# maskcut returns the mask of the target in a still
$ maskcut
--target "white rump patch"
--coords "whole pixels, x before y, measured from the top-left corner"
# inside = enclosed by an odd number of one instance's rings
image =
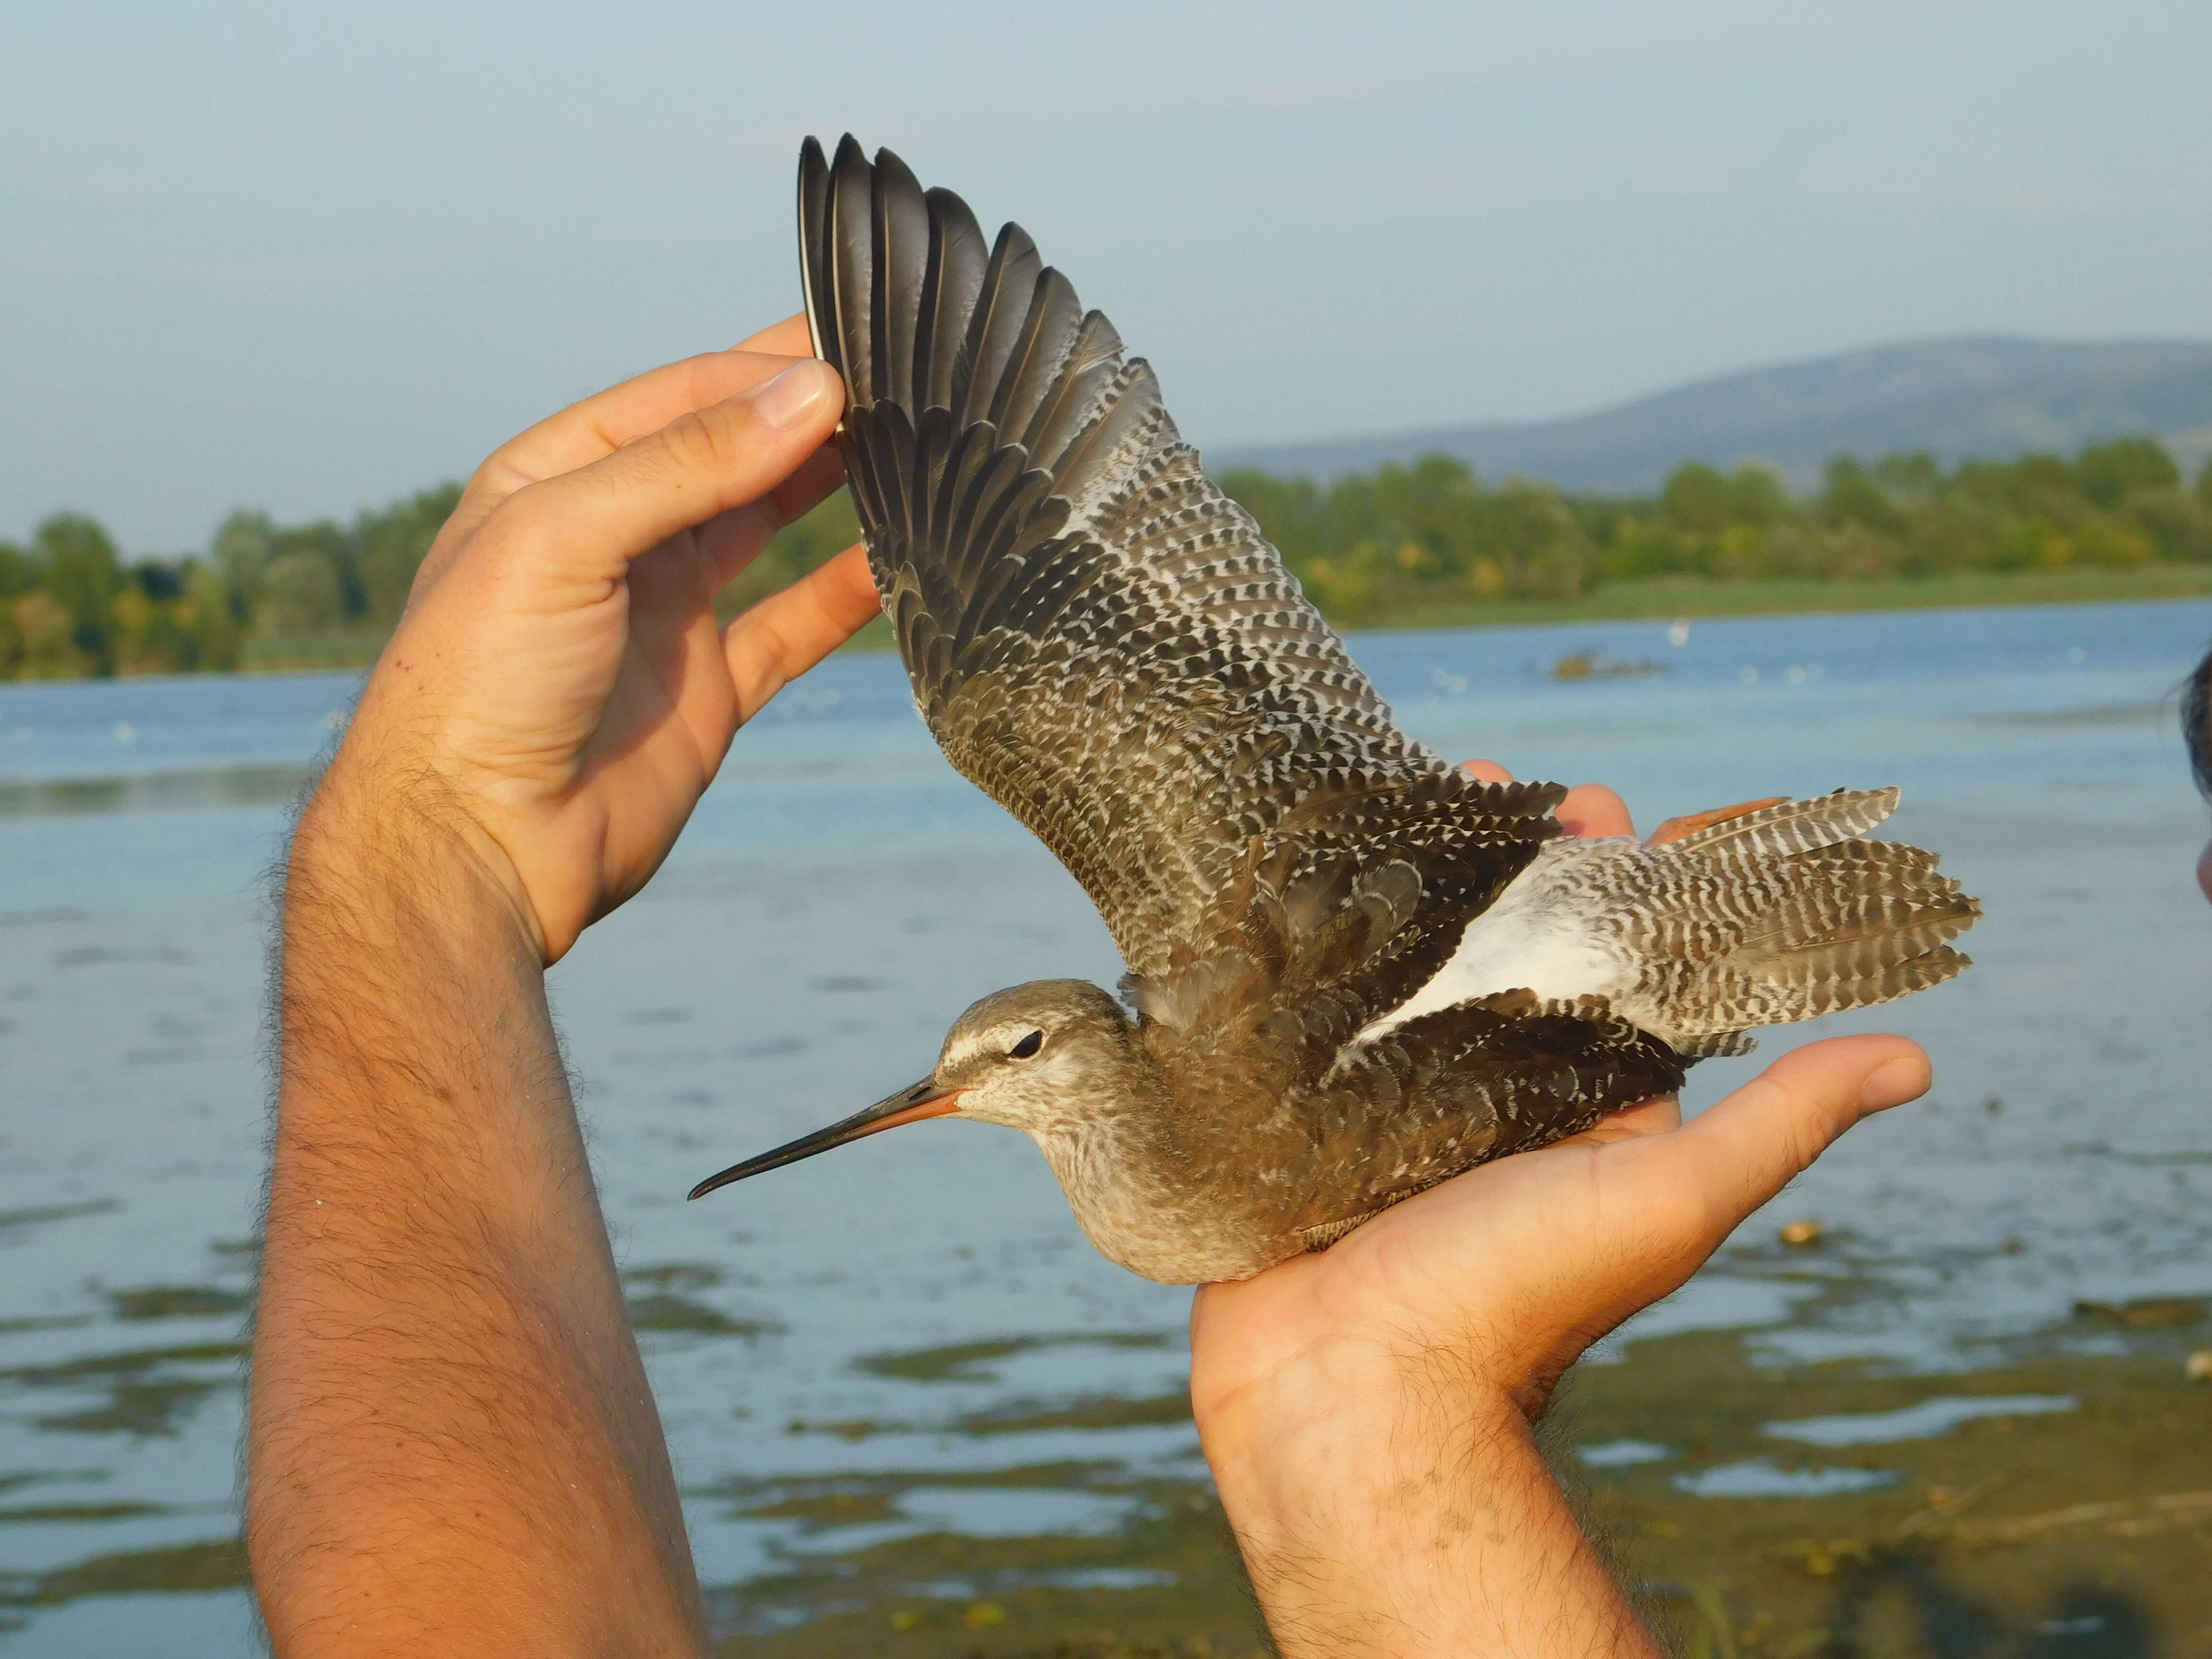
[[[1435,975],[1395,1010],[1370,1023],[1352,1041],[1363,1044],[1412,1019],[1503,992],[1526,989],[1542,1000],[1568,1000],[1591,994],[1621,1002],[1633,988],[1638,975],[1613,930],[1603,925],[1610,884],[1596,867],[1637,847],[1632,837],[1550,841],[1487,909],[1469,922],[1453,956]]]

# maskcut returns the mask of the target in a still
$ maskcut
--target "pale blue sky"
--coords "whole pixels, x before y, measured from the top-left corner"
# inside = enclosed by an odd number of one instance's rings
[[[0,30],[0,537],[64,506],[100,514],[136,553],[196,548],[232,504],[337,515],[465,470],[512,429],[624,373],[727,340],[797,307],[790,183],[799,137],[851,128],[968,197],[987,224],[1017,217],[1158,370],[1185,432],[1203,447],[1571,411],[1719,370],[1903,337],[1991,330],[2068,337],[2212,334],[2212,8],[2197,0],[1607,3],[1049,6],[1025,3],[659,4],[139,4],[9,0]]]

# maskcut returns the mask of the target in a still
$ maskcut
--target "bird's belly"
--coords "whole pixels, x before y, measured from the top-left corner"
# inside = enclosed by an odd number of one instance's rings
[[[1164,1224],[1121,1224],[1124,1218],[1078,1207],[1076,1218],[1096,1249],[1124,1268],[1156,1282],[1170,1285],[1195,1285],[1245,1279],[1306,1248],[1296,1234],[1237,1225],[1234,1218],[1174,1217]]]
[[[1245,1168],[1239,1177],[1192,1180],[1190,1170],[1176,1163],[1124,1161],[1106,1136],[1085,1144],[1040,1141],[1085,1237],[1108,1259],[1139,1275],[1162,1284],[1190,1285],[1245,1279],[1303,1249],[1304,1244],[1283,1219],[1291,1207],[1279,1173]]]
[[[1635,967],[1607,918],[1595,867],[1613,848],[1602,842],[1549,842],[1488,908],[1469,921],[1450,959],[1404,1003],[1364,1026],[1353,1041],[1366,1042],[1416,1018],[1506,991],[1528,990],[1544,1000],[1571,1000],[1582,996],[1621,997],[1634,988]]]

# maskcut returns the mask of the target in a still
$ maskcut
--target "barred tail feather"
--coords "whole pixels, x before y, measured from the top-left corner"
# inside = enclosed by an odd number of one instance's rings
[[[1628,937],[1642,969],[1635,991],[1615,1005],[1689,1054],[1743,1052],[1742,1030],[1887,1002],[1955,976],[1971,960],[1948,945],[1980,915],[1980,905],[1936,870],[1936,856],[1916,847],[1856,838],[1893,811],[1899,793],[1891,790],[1850,792],[1766,808],[1649,851],[1638,874]]]
[[[1784,854],[1813,851],[1869,832],[1894,812],[1902,792],[1894,787],[1865,791],[1838,790],[1828,795],[1782,802],[1710,825],[1668,845],[1665,851],[1675,856],[1729,847],[1737,851]]]

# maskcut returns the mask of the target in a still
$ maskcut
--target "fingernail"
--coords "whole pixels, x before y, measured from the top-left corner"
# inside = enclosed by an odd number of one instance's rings
[[[1919,1058],[1899,1057],[1879,1066],[1863,1083],[1860,1104],[1862,1111],[1873,1112],[1886,1109],[1917,1097],[1925,1091],[1930,1080],[1926,1065]]]
[[[759,418],[769,426],[784,429],[799,425],[815,414],[832,387],[832,374],[824,363],[809,358],[795,363],[746,394]]]

